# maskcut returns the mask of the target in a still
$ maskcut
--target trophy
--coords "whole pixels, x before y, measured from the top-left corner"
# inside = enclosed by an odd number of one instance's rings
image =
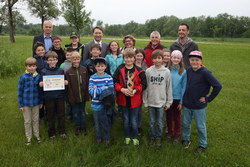
[[[128,90],[132,93],[133,91],[133,89],[132,89],[134,85],[133,81],[134,75],[134,73],[129,73],[129,70],[128,72],[128,76],[127,74],[128,78],[127,85]]]

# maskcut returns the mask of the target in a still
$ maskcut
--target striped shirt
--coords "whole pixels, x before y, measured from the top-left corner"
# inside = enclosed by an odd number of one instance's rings
[[[107,89],[106,88],[105,86],[112,87],[114,87],[113,80],[111,76],[106,73],[102,76],[100,76],[96,73],[90,77],[89,84],[89,92],[92,97],[92,101],[91,106],[94,111],[101,111],[103,110],[103,106],[100,100],[99,101],[99,97],[103,90]],[[94,88],[94,86],[97,86],[97,88]]]

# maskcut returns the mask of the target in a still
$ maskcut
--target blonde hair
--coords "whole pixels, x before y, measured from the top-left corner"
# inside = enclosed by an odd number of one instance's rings
[[[75,58],[81,58],[80,54],[79,53],[79,52],[74,51],[71,56],[70,59],[73,60]]]
[[[135,49],[130,48],[126,48],[123,54],[123,59],[126,55],[126,57],[130,57],[130,58],[134,57],[134,59],[136,54],[134,50]]]
[[[174,50],[171,54],[171,58],[175,55],[179,55],[181,58],[181,60],[179,64],[180,68],[178,72],[179,76],[180,75],[183,73],[184,69],[184,65],[182,53],[178,50]],[[171,68],[170,67],[172,66],[172,62],[170,58],[170,62],[168,66],[170,71],[171,71]]]
[[[30,57],[28,58],[27,58],[25,62],[25,66],[30,65],[37,65],[37,60],[35,58],[31,57]]]

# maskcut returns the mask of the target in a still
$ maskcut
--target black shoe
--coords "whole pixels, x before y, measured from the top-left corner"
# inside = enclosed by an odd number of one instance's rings
[[[194,154],[200,154],[205,151],[206,148],[200,146],[195,150]]]
[[[182,143],[183,147],[186,149],[190,146],[191,142],[191,141],[184,140]]]
[[[140,128],[138,128],[138,135],[141,135],[142,133],[142,129]]]

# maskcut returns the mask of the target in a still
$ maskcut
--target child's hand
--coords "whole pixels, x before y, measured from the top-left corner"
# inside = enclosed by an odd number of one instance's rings
[[[39,108],[40,110],[43,106],[43,104],[39,104]]]
[[[94,84],[93,88],[97,88],[96,84],[95,86]]]
[[[131,93],[127,88],[122,88],[121,91],[125,96],[130,96],[130,92]]]
[[[168,110],[170,108],[167,106],[165,106],[165,110]]]
[[[39,84],[40,87],[43,87],[43,83],[42,80]]]
[[[177,107],[177,108],[180,112],[182,109],[182,104],[179,104]]]
[[[68,85],[68,81],[66,80],[64,80],[64,84],[67,85]]]
[[[133,95],[137,92],[135,88],[132,92],[131,91],[129,96],[132,96],[130,97],[135,96]]]
[[[22,107],[18,109],[22,110],[20,111],[24,111],[24,107]]]
[[[198,100],[202,103],[206,103],[205,97],[202,97]]]
[[[107,89],[110,87],[106,86],[104,87]]]

